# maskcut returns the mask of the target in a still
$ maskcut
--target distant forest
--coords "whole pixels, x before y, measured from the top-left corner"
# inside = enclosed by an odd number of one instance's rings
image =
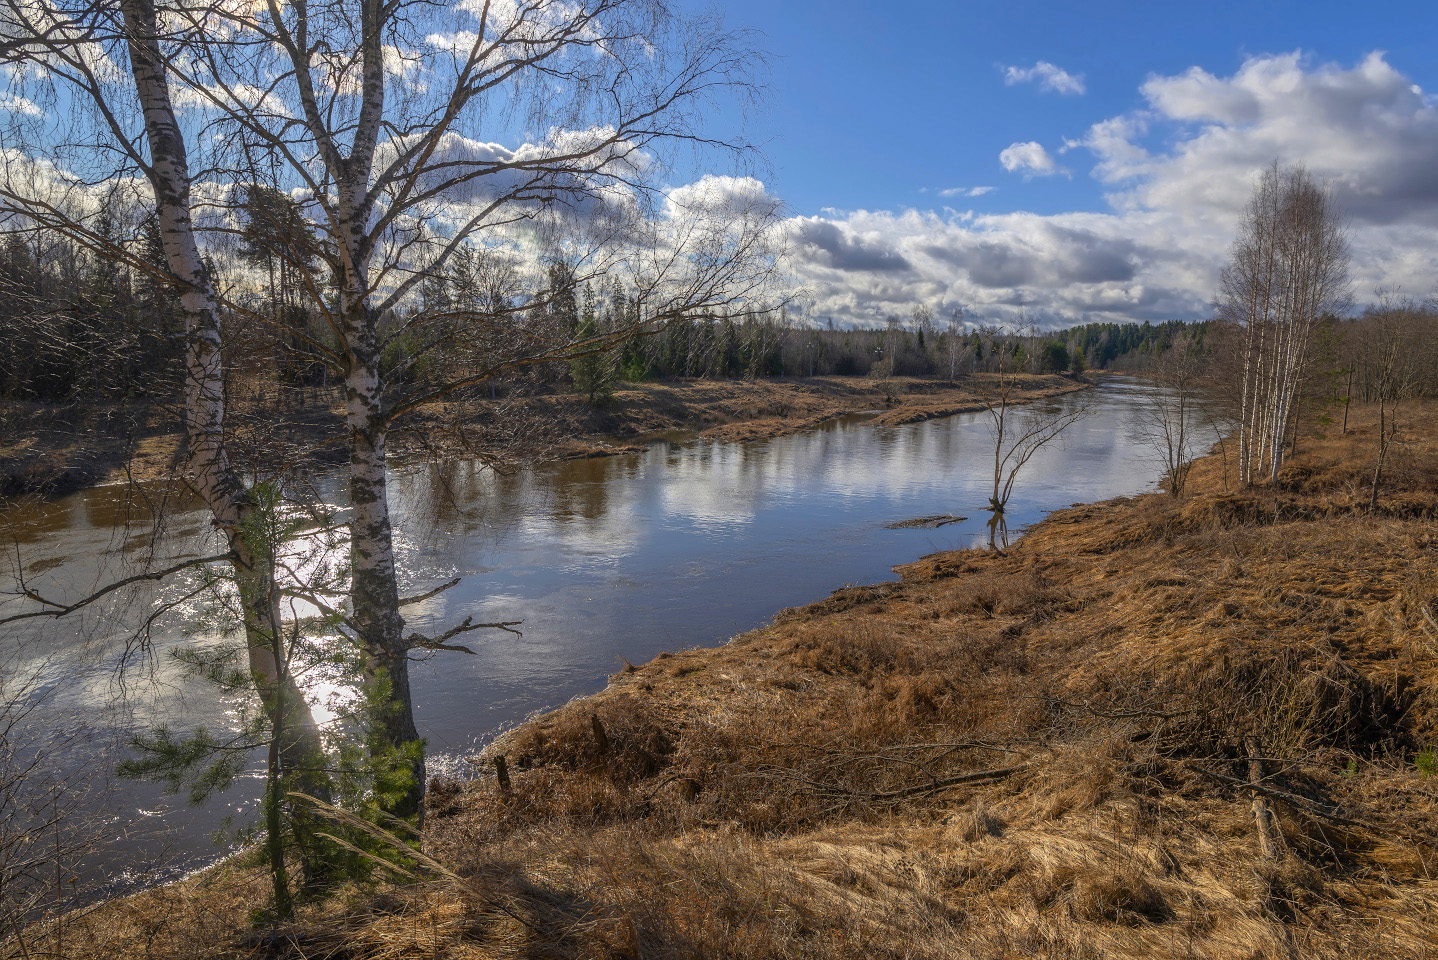
[[[104,238],[131,251],[127,263],[118,263],[54,235],[11,233],[0,247],[0,401],[53,403],[175,400],[181,377],[183,327],[173,290],[161,281],[159,239],[148,221],[131,235]],[[625,338],[607,352],[539,364],[484,387],[485,391],[576,391],[602,403],[621,382],[769,377],[864,376],[956,377],[993,369],[992,346],[974,323],[935,323],[919,308],[911,321],[866,329],[830,329],[792,323],[785,315],[695,319],[671,324],[656,334]],[[236,388],[301,398],[295,390],[338,384],[338,377],[303,345],[330,337],[320,320],[300,307],[291,291],[253,279],[276,274],[263,238],[245,238],[238,250],[209,269],[237,308],[225,319],[229,376]],[[540,294],[526,301],[506,290],[470,256],[423,286],[421,310],[493,315],[493,322],[473,343],[540,329],[560,330],[578,339],[635,328],[644,306],[623,291],[578,283],[562,268],[551,267]],[[1017,345],[1007,361],[1033,373],[1148,372],[1179,342],[1188,354],[1224,349],[1214,321],[1156,323],[1090,323],[1055,331],[1005,332],[1000,337]],[[1329,373],[1359,396],[1367,396],[1372,363],[1367,345],[1370,312],[1352,320],[1330,317],[1321,326],[1318,345]],[[388,341],[383,363],[398,379],[414,384],[454,374],[454,367],[483,361],[474,353],[420,341],[411,333]],[[1415,334],[1402,350],[1406,356],[1428,356],[1433,345]],[[1418,377],[1424,393],[1435,387],[1431,375]],[[1431,318],[1431,307],[1415,304],[1411,310]]]
[[[781,320],[717,321],[700,319],[688,324],[671,326],[663,334],[626,343],[618,362],[618,375],[627,380],[705,377],[910,376],[948,378],[992,369],[993,357],[986,355],[986,336],[972,326],[940,330],[930,326],[907,327],[893,324],[883,328],[833,330],[792,325]],[[1168,350],[1175,337],[1186,331],[1192,342],[1203,343],[1210,322],[1157,324],[1094,323],[1052,332],[1007,332],[1004,339],[1019,341],[1013,361],[1032,373],[1081,373],[1090,369],[1143,370],[1152,358]]]
[[[118,264],[58,238],[11,234],[0,249],[0,399],[52,403],[84,401],[136,401],[173,397],[180,380],[182,329],[172,290],[159,281],[159,244],[152,228],[132,239],[133,265]],[[572,388],[599,398],[618,383],[688,378],[851,376],[953,377],[990,368],[984,338],[972,325],[897,324],[871,329],[827,329],[798,325],[781,315],[717,319],[703,317],[670,325],[658,334],[631,337],[604,355],[541,365],[526,375],[530,387]],[[1141,371],[1182,333],[1201,343],[1209,324],[1173,322],[1155,324],[1092,323],[1054,332],[1005,335],[1020,340],[1017,358],[1031,372],[1080,372],[1093,369]],[[251,295],[250,316],[235,312],[227,323],[233,374],[282,386],[316,386],[333,381],[333,374],[304,353],[303,341],[324,335],[315,319],[282,302],[279,323],[257,321],[254,315],[272,313],[263,289]],[[481,294],[495,311],[496,326],[554,325],[588,336],[630,326],[642,308],[623,292],[572,284],[563,270],[552,270],[542,308],[519,309],[491,288]],[[462,361],[400,337],[387,347],[387,365],[422,383],[443,365]],[[481,295],[462,266],[425,287],[425,298],[460,305]],[[242,275],[247,265],[243,249],[227,271]],[[133,264],[155,263],[154,274]]]

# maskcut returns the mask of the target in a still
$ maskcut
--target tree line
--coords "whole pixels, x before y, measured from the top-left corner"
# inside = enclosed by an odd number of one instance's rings
[[[386,343],[377,361],[390,377],[414,387],[435,386],[494,367],[517,339],[540,330],[573,343],[604,341],[579,356],[487,378],[486,389],[507,390],[518,385],[572,389],[599,403],[621,382],[821,376],[904,376],[950,378],[999,368],[978,323],[952,320],[941,329],[927,308],[917,307],[910,322],[844,329],[795,321],[787,312],[700,313],[657,326],[643,304],[643,291],[616,279],[583,279],[580,266],[557,261],[538,271],[540,282],[527,281],[527,267],[512,255],[466,243],[424,277],[417,297],[379,320]],[[172,284],[166,282],[164,256],[154,216],[128,219],[119,210],[100,217],[98,231],[106,244],[127,251],[123,258],[44,226],[8,233],[0,254],[0,399],[52,402],[176,398],[182,378],[183,319]],[[236,244],[206,254],[203,268],[237,308],[220,307],[230,377],[242,375],[282,396],[291,388],[341,383],[341,343],[325,316],[337,295],[326,285],[323,310],[311,303],[309,285],[328,280],[319,269],[321,240],[298,202],[275,188],[252,186],[241,202]],[[1015,368],[1032,373],[1081,373],[1089,369],[1144,370],[1183,330],[1201,339],[1209,324],[1172,321],[1156,324],[1092,323],[1045,333],[1021,327],[1012,331]]]
[[[179,382],[183,322],[169,286],[158,279],[164,262],[153,218],[140,223],[139,236],[129,240],[138,262],[150,267],[149,272],[100,254],[54,231],[9,232],[0,245],[0,399],[54,402],[81,399],[118,401],[173,396]],[[115,219],[102,217],[96,229],[109,243],[123,242]]]

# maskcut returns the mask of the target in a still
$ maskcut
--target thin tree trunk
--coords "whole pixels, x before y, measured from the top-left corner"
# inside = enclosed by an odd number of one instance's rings
[[[1381,482],[1384,464],[1388,450],[1389,442],[1387,423],[1386,397],[1380,396],[1379,406],[1380,410],[1379,450],[1372,484],[1369,507],[1370,512],[1376,512],[1379,487]]]
[[[1292,418],[1291,441],[1289,451],[1289,458],[1296,456],[1299,437],[1299,426],[1301,418],[1301,401],[1302,397],[1300,392],[1296,397],[1293,416]]]
[[[1354,369],[1354,365],[1350,364],[1348,372],[1347,385],[1344,401],[1344,414],[1341,432],[1342,435],[1346,435],[1346,433],[1352,394],[1352,388]]]

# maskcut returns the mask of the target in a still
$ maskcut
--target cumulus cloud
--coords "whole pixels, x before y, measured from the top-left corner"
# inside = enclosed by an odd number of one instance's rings
[[[1000,152],[999,159],[1004,168],[1011,172],[1022,172],[1026,178],[1037,176],[1049,176],[1065,172],[1062,168],[1058,167],[1053,158],[1041,144],[1035,141],[1015,142]]]
[[[1083,95],[1086,91],[1083,76],[1072,74],[1050,62],[1041,60],[1028,68],[1008,66],[1002,68],[1006,85],[1015,85],[1023,83],[1036,83],[1040,90],[1054,92],[1064,95]]]
[[[44,117],[45,111],[31,100],[9,91],[0,90],[0,114],[21,115],[32,117]]]
[[[628,212],[637,200],[629,182],[639,179],[652,161],[648,154],[616,135],[613,128],[604,126],[580,129],[551,129],[542,140],[512,146],[473,139],[455,132],[444,133],[427,159],[426,168],[416,179],[417,190],[435,194],[416,215],[439,225],[462,225],[498,201],[505,202],[504,215],[540,208],[547,199],[557,197],[569,215],[592,221]],[[390,163],[408,147],[408,139],[394,138],[381,143],[378,156],[381,167]]]
[[[1339,204],[1356,223],[1377,225],[1420,221],[1438,226],[1438,104],[1376,52],[1349,70],[1329,63],[1308,68],[1301,53],[1248,60],[1232,78],[1218,78],[1196,68],[1176,77],[1151,77],[1142,91],[1157,116],[1199,124],[1198,132],[1156,163],[1134,163],[1132,174],[1147,175],[1145,202],[1189,205],[1204,202],[1229,206],[1245,195],[1255,168],[1275,158],[1306,164],[1315,175],[1332,186]],[[1132,138],[1116,137],[1094,145],[1102,161],[1126,151],[1136,156]]]
[[[875,232],[866,236],[845,225],[818,218],[798,218],[790,223],[799,250],[813,261],[817,261],[834,270],[845,273],[883,273],[908,272],[912,269],[908,260],[891,247]]]
[[[767,196],[764,183],[753,177],[741,177],[707,174],[695,182],[670,189],[665,196],[667,216],[673,217],[692,216],[699,212],[715,215],[732,215],[775,202]]]
[[[1256,174],[1271,162],[1302,163],[1332,190],[1351,227],[1354,292],[1361,302],[1379,284],[1428,295],[1438,277],[1438,101],[1377,52],[1352,65],[1317,63],[1299,53],[1252,57],[1228,77],[1195,67],[1179,74],[1151,76],[1141,87],[1142,109],[1102,120],[1064,144],[1066,163],[1092,162],[1088,171],[1106,190],[1103,208],[1048,216],[1023,212],[981,215],[916,211],[857,211],[802,221],[802,233],[816,242],[794,245],[795,270],[813,292],[813,312],[844,322],[871,323],[888,315],[904,317],[919,300],[945,309],[962,304],[983,320],[1012,321],[1022,312],[1050,326],[1093,320],[1152,320],[1207,317],[1219,270]],[[1013,144],[1001,156],[1006,169],[1032,176],[1061,172],[1053,156],[1037,142]]]

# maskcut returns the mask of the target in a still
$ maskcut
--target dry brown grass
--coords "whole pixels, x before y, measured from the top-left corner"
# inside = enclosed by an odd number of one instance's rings
[[[295,957],[1070,957],[1341,958],[1438,957],[1438,783],[1414,765],[1419,751],[1438,746],[1437,408],[1410,410],[1408,437],[1374,514],[1366,511],[1372,426],[1359,410],[1348,435],[1304,442],[1280,493],[1227,491],[1218,456],[1198,465],[1186,499],[1151,496],[1060,511],[1005,553],[940,553],[901,568],[897,583],[845,590],[718,649],[682,652],[613,676],[609,690],[527,724],[488,751],[507,756],[515,787],[505,798],[490,777],[462,785],[432,810],[426,848],[463,879],[418,883],[334,906],[317,905],[269,955]],[[177,887],[104,911],[103,916],[174,918],[145,944],[154,957],[248,956],[234,933],[216,940],[187,932],[205,895]],[[1249,743],[1262,758],[1282,856],[1261,858],[1247,788]],[[115,943],[140,955],[140,920],[114,926]]]

